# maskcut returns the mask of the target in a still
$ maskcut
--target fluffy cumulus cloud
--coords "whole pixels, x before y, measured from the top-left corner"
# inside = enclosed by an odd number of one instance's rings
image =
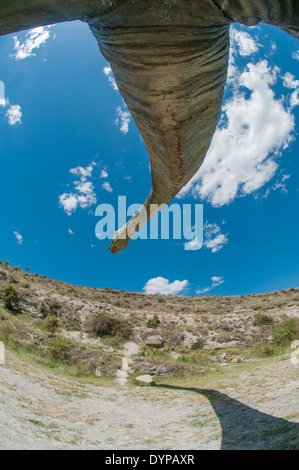
[[[20,105],[11,105],[8,98],[6,100],[5,95],[5,87],[4,82],[0,80],[0,108],[2,108],[6,109],[6,111],[5,116],[10,126],[11,125],[12,126],[16,124],[21,124],[22,120],[22,111]]]
[[[211,224],[213,223],[206,222],[204,226],[204,246],[209,249],[211,249],[212,253],[215,253],[222,249],[224,245],[228,243],[228,234],[225,234],[221,233],[221,228],[215,223]]]
[[[131,121],[131,115],[126,106],[123,108],[119,106],[118,108],[117,106],[116,113],[117,117],[115,121],[115,124],[119,126],[120,130],[123,134],[127,134],[129,130],[129,126]]]
[[[13,232],[13,233],[16,238],[17,242],[18,245],[22,245],[23,243],[23,238],[21,234],[16,231]]]
[[[210,286],[203,288],[199,288],[196,290],[196,294],[201,295],[202,295],[211,290],[215,288],[224,283],[224,281],[223,277],[219,276],[213,276],[211,279],[212,282]]]
[[[228,234],[223,234],[220,227],[216,223],[212,223],[206,222],[203,228],[204,241],[203,242],[199,238],[195,236],[190,242],[185,243],[185,250],[199,250],[203,246],[208,249],[215,253],[222,249],[224,245],[228,243]]]
[[[295,80],[295,76],[288,72],[287,72],[283,78],[283,83],[285,87],[291,90],[294,90],[289,98],[290,105],[291,109],[299,104],[299,80]]]
[[[116,116],[115,123],[120,129],[120,130],[124,135],[128,133],[131,120],[131,115],[125,103],[123,103],[123,106],[118,106],[116,109]],[[104,67],[103,71],[109,82],[115,91],[119,91],[116,81],[115,81],[111,67],[108,65]]]
[[[113,193],[113,190],[109,182],[107,181],[102,184],[102,189],[106,191],[111,193],[112,191]]]
[[[16,60],[22,60],[32,56],[36,55],[35,51],[47,42],[48,38],[49,39],[52,26],[46,26],[42,27],[39,27],[29,30],[22,41],[19,36],[14,36],[14,52],[11,56]]]
[[[291,109],[297,104],[298,96],[296,90],[298,83],[289,73],[283,78],[278,68],[270,65],[266,60],[252,61],[245,66],[237,65],[236,57],[241,54],[249,57],[257,51],[258,47],[253,38],[249,39],[249,33],[239,32],[232,32],[233,42],[230,64],[228,85],[229,97],[224,103],[220,121],[204,163],[197,173],[181,192],[180,196],[190,193],[194,196],[209,201],[214,207],[220,207],[233,201],[236,197],[251,194],[260,188],[274,176],[278,167],[277,158],[290,144],[294,127],[294,117]],[[284,86],[295,91],[290,92],[283,98],[277,98],[273,89],[274,85],[282,78]]]
[[[9,125],[11,125],[12,126],[17,124],[21,124],[22,120],[22,114],[21,107],[18,105],[10,105],[8,109],[7,110],[5,115],[8,121]]]
[[[259,48],[259,46],[255,39],[249,34],[247,32],[238,30],[234,28],[231,28],[230,33],[231,44],[231,48],[236,49],[238,50],[241,56],[248,56],[256,52],[258,52]]]
[[[186,280],[181,281],[177,280],[171,283],[169,280],[162,277],[156,277],[158,278],[153,278],[148,281],[144,286],[143,291],[147,294],[155,294],[172,295],[176,295],[182,293],[188,286],[188,281]]]
[[[101,169],[100,178],[108,178],[108,176],[109,176],[107,171],[104,169],[102,171]]]
[[[79,178],[74,183],[74,190],[71,192],[63,194],[59,196],[59,204],[64,210],[69,216],[79,208],[79,207],[85,209],[91,206],[96,203],[96,196],[94,191],[94,187],[92,183],[89,179],[92,175],[95,166],[97,165],[93,162],[85,168],[80,166],[70,169],[70,173],[75,176]]]
[[[105,75],[108,79],[109,83],[110,83],[114,90],[118,91],[118,87],[114,78],[112,70],[110,66],[105,66],[107,67],[104,67],[103,71]]]

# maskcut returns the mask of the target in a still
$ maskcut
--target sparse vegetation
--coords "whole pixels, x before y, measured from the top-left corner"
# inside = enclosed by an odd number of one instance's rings
[[[147,321],[147,325],[145,325],[149,328],[157,328],[160,323],[160,322],[159,318],[157,314],[153,314],[155,315],[150,319]]]
[[[114,374],[120,365],[123,344],[130,340],[142,344],[140,355],[135,357],[132,366],[133,370],[160,376],[190,377],[204,374],[211,370],[221,370],[222,354],[227,353],[226,364],[241,356],[247,359],[264,358],[285,353],[293,339],[299,338],[298,320],[289,318],[288,314],[299,307],[299,288],[272,293],[223,298],[219,296],[189,297],[149,295],[134,292],[116,291],[110,288],[94,289],[81,286],[71,286],[66,283],[21,271],[2,263],[0,271],[0,292],[2,296],[6,293],[8,284],[17,291],[20,302],[15,299],[10,289],[10,307],[0,312],[0,340],[4,341],[7,348],[52,368],[61,368],[74,374],[94,376],[96,367],[103,369],[103,374]],[[151,345],[151,337],[158,340],[159,346]],[[23,315],[15,315],[16,310]]]
[[[106,314],[101,313],[99,314],[94,314],[89,317],[85,323],[85,331],[93,335],[101,337],[106,336],[114,336],[118,335],[127,340],[131,336],[132,328],[130,322],[123,320],[119,318],[113,317]]]
[[[275,328],[274,333],[274,344],[278,346],[289,346],[293,340],[299,338],[299,319],[287,319],[282,323]]]
[[[9,283],[4,287],[2,295],[2,300],[6,309],[13,311],[17,310],[19,301],[19,294],[17,289],[14,285]]]
[[[258,313],[254,315],[254,319],[253,324],[255,326],[259,326],[270,325],[274,323],[274,319],[270,316],[265,314],[259,313]]]
[[[57,329],[59,325],[59,321],[57,317],[53,315],[51,315],[47,317],[45,321],[45,326],[48,331],[52,334],[54,334]]]
[[[100,348],[90,348],[73,340],[64,337],[60,335],[50,336],[43,334],[41,328],[45,322],[36,319],[32,322],[30,315],[23,314],[21,322],[18,316],[8,314],[0,309],[0,340],[3,341],[7,349],[26,357],[41,365],[51,369],[63,370],[68,375],[87,377],[95,377],[95,371],[100,366],[103,377],[115,376],[116,371],[121,365],[121,361],[119,357],[110,354],[104,351]],[[27,328],[24,330],[24,319],[26,320]]]

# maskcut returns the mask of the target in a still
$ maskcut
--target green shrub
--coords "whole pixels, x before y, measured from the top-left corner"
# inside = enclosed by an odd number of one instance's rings
[[[85,329],[87,333],[93,334],[97,336],[114,336],[119,335],[124,338],[128,338],[131,334],[132,330],[132,326],[128,321],[106,315],[101,313],[102,314],[95,314],[88,318],[85,324]]]
[[[45,321],[45,326],[48,331],[52,334],[54,334],[57,329],[59,325],[59,321],[57,317],[53,315],[51,315],[47,317]]]
[[[279,325],[277,327],[274,332],[274,343],[278,346],[286,346],[290,344],[293,340],[295,340],[299,333],[299,321],[294,319],[288,319],[283,322]]]
[[[276,351],[274,347],[270,345],[264,344],[259,344],[255,351],[258,356],[263,357],[269,357],[275,355]]]
[[[19,295],[17,290],[15,286],[12,284],[8,284],[4,287],[2,295],[2,301],[3,301],[6,308],[10,310],[16,310],[18,306],[19,299]]]
[[[55,338],[51,339],[48,343],[49,350],[50,354],[55,361],[60,361],[69,363],[71,359],[71,357],[69,343],[66,339],[60,336],[56,336]]]
[[[145,325],[149,328],[157,328],[160,323],[160,322],[159,318],[157,314],[154,314],[153,318],[148,320],[147,324]]]
[[[272,317],[264,314],[258,313],[254,315],[254,319],[253,324],[255,326],[260,326],[269,325],[273,324],[274,321]]]

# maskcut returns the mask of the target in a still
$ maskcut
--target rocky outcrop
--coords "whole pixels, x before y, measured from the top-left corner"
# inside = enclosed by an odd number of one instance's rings
[[[13,283],[17,284],[19,282],[17,278],[10,273],[7,272],[7,271],[0,269],[0,280],[9,283]]]

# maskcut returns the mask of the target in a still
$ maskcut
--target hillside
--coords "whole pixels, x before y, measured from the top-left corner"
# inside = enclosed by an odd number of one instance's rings
[[[184,377],[214,369],[215,364],[225,364],[231,361],[239,362],[254,357],[268,357],[284,351],[292,339],[299,338],[299,289],[292,288],[287,290],[257,295],[253,294],[237,297],[204,296],[200,297],[165,296],[73,286],[62,282],[23,272],[16,268],[2,265],[0,272],[0,294],[8,283],[15,285],[20,297],[15,312],[1,310],[0,339],[12,350],[31,355],[42,364],[52,367],[67,365],[67,369],[77,375],[95,375],[95,371],[105,377],[113,377],[121,366],[122,348],[125,343],[132,342],[137,345],[138,354],[134,354],[130,367],[132,373],[139,372],[156,375]]]
[[[38,275],[32,275],[2,263],[0,267],[0,295],[11,290],[17,294],[10,306],[0,305],[0,339],[6,347],[6,364],[0,367],[0,400],[4,405],[0,425],[1,435],[5,436],[0,448],[143,448],[147,449],[234,448],[299,448],[298,366],[290,360],[292,341],[299,338],[299,288],[269,293],[236,297],[195,297],[165,296],[73,286]],[[144,387],[135,377],[149,373],[155,383],[150,387]]]

